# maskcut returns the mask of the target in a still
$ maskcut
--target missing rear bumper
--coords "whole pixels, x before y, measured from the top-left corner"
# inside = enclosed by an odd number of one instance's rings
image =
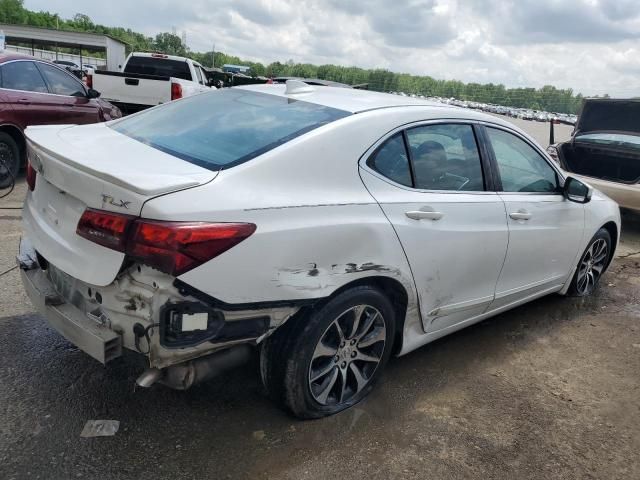
[[[92,321],[80,312],[75,306],[65,302],[55,291],[51,283],[42,270],[34,268],[27,270],[21,269],[22,280],[26,292],[33,304],[55,330],[83,351],[104,364],[122,355],[122,339],[118,334]]]

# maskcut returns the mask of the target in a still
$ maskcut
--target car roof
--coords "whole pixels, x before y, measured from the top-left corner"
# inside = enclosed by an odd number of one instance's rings
[[[171,55],[158,52],[132,52],[129,57],[148,57],[166,60],[173,60],[177,61],[186,62],[190,60],[194,63],[199,63],[186,57]]]
[[[40,60],[45,61],[47,60],[37,58],[29,55],[21,54],[10,52],[4,52],[0,54],[0,63],[4,63],[9,61],[18,60]]]
[[[403,107],[420,108],[421,112],[420,116],[424,119],[441,119],[448,118],[461,120],[478,121],[501,126],[517,132],[536,143],[532,137],[512,123],[497,116],[474,110],[467,109],[424,99],[366,90],[350,89],[326,86],[312,86],[312,90],[308,93],[286,94],[286,84],[253,84],[231,88],[246,90],[309,102],[354,113],[360,113],[373,110]]]
[[[294,77],[276,77],[271,80],[276,83],[286,83],[287,80],[299,80],[308,84],[322,86],[332,86],[346,88],[352,88],[352,86],[347,84],[326,80],[314,78]]]
[[[232,87],[310,102],[354,113],[383,108],[411,105],[441,107],[442,104],[422,99],[365,90],[326,86],[310,86],[311,90],[304,93],[292,94],[285,93],[287,84],[253,84],[244,86]]]

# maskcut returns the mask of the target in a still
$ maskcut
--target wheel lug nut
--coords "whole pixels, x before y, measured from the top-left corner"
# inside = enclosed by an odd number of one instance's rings
[[[355,345],[356,341],[355,339],[352,339],[350,343],[351,345]]]
[[[344,348],[345,346],[345,342],[343,342],[340,344],[340,348]]]
[[[354,358],[356,357],[357,353],[358,352],[354,351],[351,353],[351,357]]]
[[[343,361],[341,365],[342,368],[345,368],[347,364],[346,361]]]

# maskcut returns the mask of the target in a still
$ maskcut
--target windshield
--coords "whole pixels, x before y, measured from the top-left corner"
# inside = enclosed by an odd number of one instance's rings
[[[335,120],[348,116],[349,112],[289,98],[237,89],[225,89],[193,96],[149,110],[113,123],[109,126],[119,132],[153,147],[187,161],[211,170],[217,170],[239,164],[256,157],[296,137]]]
[[[640,149],[640,136],[614,133],[590,133],[588,134],[578,135],[575,140],[579,142],[591,143],[610,146],[618,146],[622,147]]]

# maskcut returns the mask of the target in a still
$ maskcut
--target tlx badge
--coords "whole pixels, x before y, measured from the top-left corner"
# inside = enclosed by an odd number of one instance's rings
[[[118,200],[114,199],[111,195],[102,194],[102,198],[103,202],[111,205],[117,207],[128,209],[131,202],[132,201],[124,201],[120,199]]]

